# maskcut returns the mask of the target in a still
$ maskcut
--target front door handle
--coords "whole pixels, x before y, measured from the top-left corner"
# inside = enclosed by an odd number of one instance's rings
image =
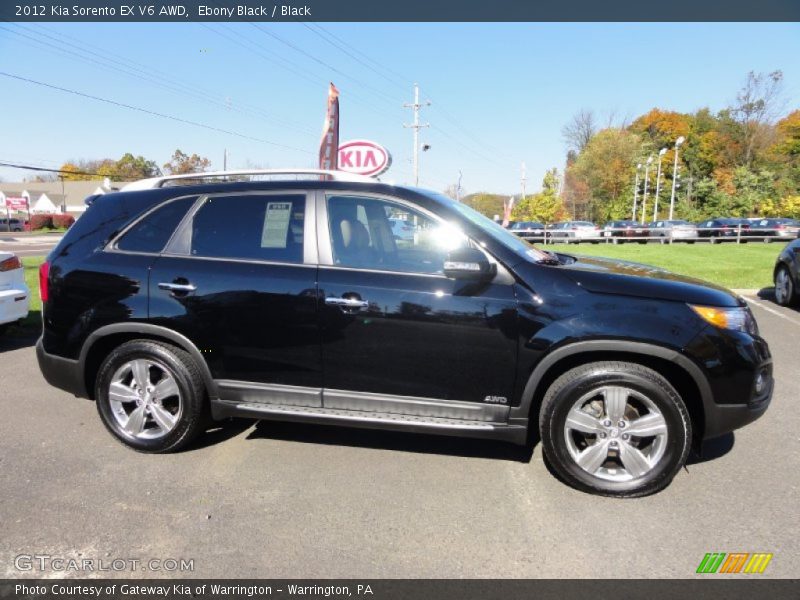
[[[158,284],[159,289],[167,290],[174,293],[188,293],[196,291],[196,286],[190,283],[178,283],[162,282]]]
[[[325,304],[337,306],[344,308],[355,309],[367,308],[370,304],[366,301],[355,298],[349,298],[327,297],[325,300]]]

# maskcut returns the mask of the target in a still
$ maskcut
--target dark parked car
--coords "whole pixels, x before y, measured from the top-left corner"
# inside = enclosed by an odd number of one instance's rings
[[[545,234],[545,226],[543,223],[531,221],[520,221],[512,224],[509,228],[509,230],[521,238],[530,241],[540,241],[544,240]]]
[[[603,229],[603,237],[607,238],[611,238],[614,244],[621,243],[628,241],[637,241],[640,243],[647,243],[648,230],[647,225],[631,220],[619,220],[606,223]],[[630,238],[644,238],[642,239],[628,239]]]
[[[800,240],[796,240],[791,242],[782,250],[777,259],[774,270],[773,278],[775,285],[775,295],[777,303],[783,306],[789,306],[795,304],[798,298],[798,290],[800,290]]]
[[[769,243],[775,240],[780,240],[784,241],[798,238],[800,231],[800,221],[788,218],[768,218],[764,219],[750,219],[747,237],[754,237],[762,239],[765,243]]]
[[[214,174],[190,175],[205,182],[171,186],[181,175],[145,180],[96,199],[45,260],[40,273],[44,333],[36,345],[39,364],[47,382],[81,397],[94,399],[102,422],[117,440],[144,453],[181,449],[205,429],[206,418],[247,417],[496,439],[521,444],[541,438],[544,453],[560,477],[581,490],[612,496],[640,496],[665,488],[685,462],[691,446],[752,422],[767,410],[773,388],[771,355],[744,300],[722,288],[641,264],[542,252],[468,207],[439,194],[336,173],[307,170],[305,182],[291,171],[283,180],[226,182]],[[399,244],[391,233],[389,217],[401,213],[414,220],[418,229],[411,243]]]
[[[10,219],[6,217],[2,217],[0,220],[0,232],[22,232],[25,228],[25,224],[23,220],[15,218]]]
[[[702,221],[697,224],[697,238],[709,238],[710,243],[716,243],[724,241],[736,241],[738,238],[741,242],[746,243],[746,237],[751,224],[746,219],[736,218],[716,218]]]

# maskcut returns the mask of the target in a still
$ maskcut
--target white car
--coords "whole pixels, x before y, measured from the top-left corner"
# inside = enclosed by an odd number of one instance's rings
[[[16,255],[6,252],[0,252],[0,334],[10,325],[28,316],[28,307],[30,293],[25,281],[22,263]]]

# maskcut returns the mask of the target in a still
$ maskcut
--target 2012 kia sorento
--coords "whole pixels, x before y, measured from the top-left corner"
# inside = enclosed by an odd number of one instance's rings
[[[722,288],[645,265],[551,253],[534,248],[468,207],[436,193],[312,170],[269,174],[271,180],[243,181],[251,173],[155,178],[97,198],[41,266],[44,332],[36,347],[41,370],[52,385],[95,401],[102,421],[115,438],[141,452],[168,452],[185,447],[212,418],[246,417],[413,431],[530,443],[540,436],[545,456],[564,481],[581,490],[613,496],[640,496],[664,488],[685,462],[691,445],[743,426],[765,413],[773,390],[771,356],[744,301]],[[404,220],[414,235],[398,237],[392,234],[391,220]]]

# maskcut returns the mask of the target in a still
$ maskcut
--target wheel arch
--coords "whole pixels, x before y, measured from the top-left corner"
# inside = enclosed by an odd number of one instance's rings
[[[538,414],[546,391],[558,377],[570,369],[592,362],[615,360],[636,363],[651,368],[663,376],[674,386],[686,405],[692,420],[694,435],[697,440],[702,439],[705,431],[706,407],[713,402],[713,393],[700,368],[684,355],[673,349],[651,344],[618,340],[592,340],[573,343],[560,347],[546,356],[536,365],[525,386],[520,405],[511,409],[509,419],[524,419],[534,428],[538,422]]]
[[[101,363],[111,350],[128,341],[136,339],[140,339],[164,342],[178,347],[190,354],[201,371],[209,399],[214,399],[218,397],[217,388],[207,363],[199,350],[193,342],[183,335],[168,328],[145,323],[123,323],[104,326],[90,334],[83,346],[79,359],[79,369],[83,376],[86,393],[90,399],[95,399],[95,387],[96,377]]]

